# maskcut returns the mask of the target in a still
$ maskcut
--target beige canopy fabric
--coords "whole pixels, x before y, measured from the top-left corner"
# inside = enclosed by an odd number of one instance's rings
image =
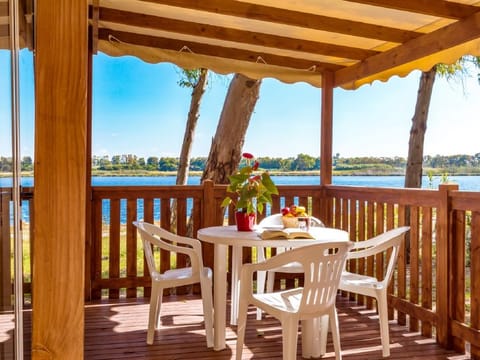
[[[149,62],[170,62],[185,68],[204,67],[223,74],[237,72],[253,78],[273,77],[288,83],[302,81],[321,87],[322,73],[329,72],[333,74],[334,86],[351,90],[377,80],[385,81],[394,75],[404,76],[417,69],[427,70],[437,63],[452,63],[464,55],[480,56],[480,0],[176,0],[90,0],[89,9],[93,52],[101,51],[113,56],[132,55]],[[0,0],[0,46],[5,47],[8,31],[8,1]],[[26,25],[31,24],[32,14],[31,0],[21,0]],[[31,26],[25,26],[24,44],[31,44]]]

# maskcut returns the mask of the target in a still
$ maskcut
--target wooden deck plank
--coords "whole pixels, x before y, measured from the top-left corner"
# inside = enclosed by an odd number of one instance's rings
[[[227,348],[221,351],[215,351],[206,347],[201,301],[197,296],[182,295],[175,297],[165,297],[162,307],[161,328],[156,331],[154,345],[146,345],[146,328],[148,312],[148,302],[113,300],[103,303],[87,304],[85,308],[85,360],[138,359],[154,359],[171,360],[194,359],[198,360],[217,359],[227,360],[235,358],[236,334],[236,327],[227,326],[226,344]],[[382,354],[376,312],[345,298],[339,297],[337,303],[339,317],[343,360],[381,360]],[[432,339],[422,337],[419,332],[409,332],[407,327],[399,325],[393,319],[390,324],[391,355],[389,359],[432,359],[467,360],[470,356],[443,349]],[[255,309],[251,307],[248,318],[243,359],[281,359],[282,339],[279,321],[267,315],[260,321],[255,320]],[[13,325],[10,314],[0,315],[0,339],[0,343],[9,341],[7,334],[13,334],[4,327]],[[334,359],[333,345],[329,334],[327,353],[322,359]],[[297,359],[301,359],[301,339],[299,335]],[[28,341],[25,345],[28,352],[30,345]],[[29,321],[29,312],[25,317]],[[31,359],[28,353],[25,359]]]

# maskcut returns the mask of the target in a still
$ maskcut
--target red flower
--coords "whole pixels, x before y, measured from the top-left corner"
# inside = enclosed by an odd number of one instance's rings
[[[245,153],[242,154],[242,157],[248,159],[252,159],[255,157],[250,153],[245,152]]]
[[[261,176],[260,175],[256,175],[254,176],[249,178],[248,180],[250,183],[253,182],[261,180]]]
[[[252,168],[253,171],[257,170],[259,166],[259,162],[257,161],[256,160]]]

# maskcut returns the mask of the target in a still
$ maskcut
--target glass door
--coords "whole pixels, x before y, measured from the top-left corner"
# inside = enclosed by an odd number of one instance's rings
[[[28,205],[33,193],[30,189],[30,196],[24,196],[22,184],[22,166],[25,170],[25,163],[32,170],[32,156],[24,157],[22,162],[21,148],[33,149],[33,134],[26,137],[30,144],[20,142],[21,125],[20,114],[20,99],[26,104],[26,126],[33,128],[33,67],[32,38],[33,0],[0,0],[0,359],[30,359],[29,338],[31,331],[31,314],[28,294],[31,288],[30,277],[30,240],[29,231],[22,231],[29,228]],[[20,92],[20,81],[27,81],[24,92]],[[33,177],[28,182],[33,185]],[[26,198],[23,205],[22,198]]]

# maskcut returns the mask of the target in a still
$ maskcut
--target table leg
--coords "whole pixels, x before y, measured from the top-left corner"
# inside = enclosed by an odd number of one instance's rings
[[[301,330],[302,344],[302,357],[308,359],[322,357],[325,353],[326,343],[328,328],[328,322],[329,318],[327,314],[318,318],[314,318],[306,320],[302,320]]]
[[[232,270],[231,279],[232,283],[231,296],[231,310],[230,325],[237,325],[238,312],[239,292],[239,280],[242,263],[242,246],[233,246],[232,251]]]
[[[228,245],[215,244],[214,251],[214,350],[221,350],[225,348],[226,326],[226,295],[227,290],[226,286],[227,262],[227,255]]]

